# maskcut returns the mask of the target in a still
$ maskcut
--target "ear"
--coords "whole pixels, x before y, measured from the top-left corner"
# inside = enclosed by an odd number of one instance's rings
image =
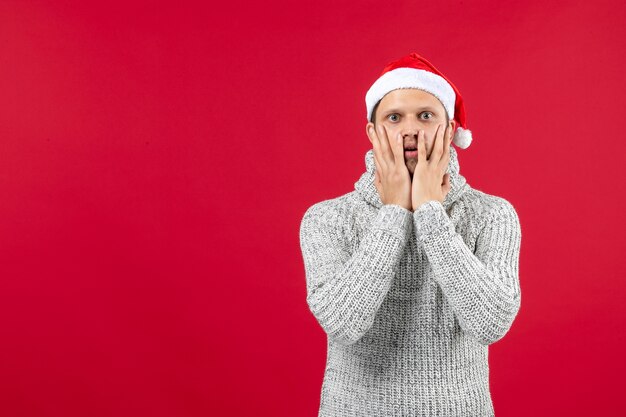
[[[368,122],[366,125],[366,133],[368,137],[370,142],[373,144],[374,137],[373,136],[375,133],[375,127],[373,123],[372,122]]]

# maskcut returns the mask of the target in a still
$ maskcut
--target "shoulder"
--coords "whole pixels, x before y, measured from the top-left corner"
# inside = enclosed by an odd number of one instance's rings
[[[356,228],[355,226],[356,222],[355,213],[357,209],[358,201],[355,201],[355,195],[351,192],[341,196],[321,201],[314,204],[307,208],[302,217],[299,231],[300,241],[303,248],[310,246],[311,244],[318,245],[336,245],[338,241],[343,245],[349,245],[358,234],[355,232]]]
[[[493,195],[473,188],[470,188],[462,197],[459,201],[468,215],[475,218],[484,225],[500,219],[505,219],[519,223],[519,220],[516,209],[510,201],[500,196]]]
[[[339,227],[345,224],[351,217],[354,205],[354,192],[350,192],[341,196],[321,201],[309,206],[305,211],[302,217],[301,224],[301,228],[309,226],[319,226],[326,225]]]

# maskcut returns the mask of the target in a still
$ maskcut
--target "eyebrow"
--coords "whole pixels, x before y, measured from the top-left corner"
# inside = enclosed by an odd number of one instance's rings
[[[427,110],[432,112],[437,113],[437,110],[429,106],[425,106],[418,108],[418,110],[419,111]],[[385,114],[394,113],[399,113],[403,112],[399,109],[397,109],[393,108],[386,111],[385,110]]]

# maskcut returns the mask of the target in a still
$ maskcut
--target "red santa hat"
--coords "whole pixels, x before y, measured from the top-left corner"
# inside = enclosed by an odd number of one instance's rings
[[[416,88],[427,92],[438,98],[442,103],[450,119],[456,121],[456,128],[453,139],[454,144],[463,149],[467,148],[472,140],[471,131],[466,128],[466,117],[463,99],[455,85],[450,81],[428,61],[417,53],[413,52],[406,56],[390,63],[384,68],[380,76],[369,89],[365,98],[367,109],[367,120],[371,119],[373,108],[390,91],[403,88]]]

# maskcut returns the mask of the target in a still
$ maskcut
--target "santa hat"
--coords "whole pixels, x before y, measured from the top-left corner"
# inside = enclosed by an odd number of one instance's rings
[[[457,88],[439,71],[429,62],[417,53],[413,52],[406,56],[390,63],[384,68],[380,76],[369,89],[365,98],[367,109],[367,120],[371,119],[373,108],[390,91],[403,88],[416,88],[427,92],[438,98],[442,103],[451,121],[455,119],[457,128],[454,134],[453,141],[457,146],[463,149],[467,148],[472,140],[471,131],[466,128],[466,118],[463,100]]]

